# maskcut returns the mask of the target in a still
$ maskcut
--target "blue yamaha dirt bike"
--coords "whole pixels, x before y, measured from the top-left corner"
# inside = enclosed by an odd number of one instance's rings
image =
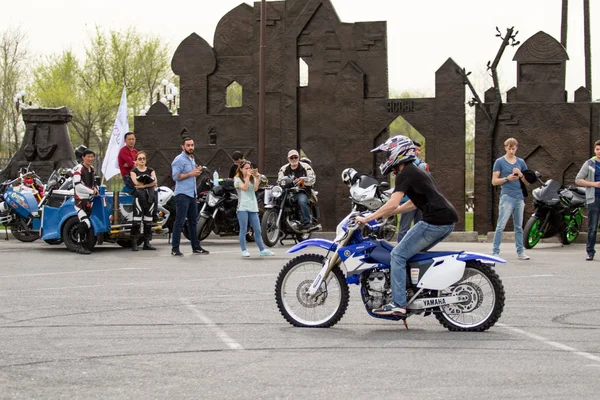
[[[371,235],[364,237],[362,233],[363,226],[353,219],[361,213],[352,212],[338,224],[334,241],[322,239],[312,239],[301,242],[291,248],[287,253],[295,253],[306,248],[315,247],[327,250],[327,254],[302,254],[291,260],[283,267],[277,278],[275,289],[276,303],[283,317],[291,324],[298,327],[330,327],[340,321],[349,304],[349,284],[359,285],[361,296],[367,312],[372,317],[393,320],[400,320],[406,317],[374,315],[371,311],[391,301],[390,258],[392,245]],[[443,326],[452,331],[485,331],[494,325],[500,317],[504,308],[505,294],[502,282],[492,267],[497,263],[506,263],[503,259],[483,254],[461,251],[435,251],[416,254],[407,263],[407,317],[420,314],[425,316],[433,314]],[[376,232],[382,224],[371,222],[365,226]]]

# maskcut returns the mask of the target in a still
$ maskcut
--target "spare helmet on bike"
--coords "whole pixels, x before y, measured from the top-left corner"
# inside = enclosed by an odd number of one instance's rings
[[[346,185],[351,186],[355,179],[357,175],[357,171],[353,168],[348,168],[344,169],[341,175],[342,180]]]
[[[85,145],[81,145],[77,147],[74,150],[76,161],[78,163],[82,161],[83,153],[87,148]]]
[[[380,170],[383,175],[387,175],[393,170],[397,169],[399,165],[411,162],[416,158],[415,149],[415,145],[411,139],[402,135],[397,135],[387,140],[379,146],[371,150],[371,152],[386,152],[386,158],[384,162],[380,164]]]

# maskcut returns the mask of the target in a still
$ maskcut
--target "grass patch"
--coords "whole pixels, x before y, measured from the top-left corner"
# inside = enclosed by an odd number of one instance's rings
[[[473,231],[473,214],[472,212],[469,212],[465,213],[465,231],[469,232],[472,231]]]

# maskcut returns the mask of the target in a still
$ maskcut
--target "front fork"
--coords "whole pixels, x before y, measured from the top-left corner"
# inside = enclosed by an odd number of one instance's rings
[[[309,298],[313,298],[321,286],[323,282],[328,280],[330,274],[334,267],[336,267],[341,261],[341,260],[336,250],[333,254],[331,258],[326,258],[322,268],[317,276],[313,281],[308,291]],[[352,232],[347,232],[346,237],[341,240],[337,248],[340,248],[346,245],[352,235]]]

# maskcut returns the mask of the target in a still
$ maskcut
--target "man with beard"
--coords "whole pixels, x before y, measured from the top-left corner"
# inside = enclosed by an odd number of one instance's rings
[[[186,216],[188,221],[189,236],[194,254],[199,254],[206,255],[210,253],[201,247],[198,239],[197,230],[197,213],[198,213],[196,201],[196,179],[202,172],[203,166],[196,163],[194,152],[194,140],[189,137],[183,138],[182,153],[176,157],[172,163],[172,177],[175,182],[176,218],[173,231],[172,240],[172,250],[171,254],[174,256],[183,256],[179,249],[181,234]]]

